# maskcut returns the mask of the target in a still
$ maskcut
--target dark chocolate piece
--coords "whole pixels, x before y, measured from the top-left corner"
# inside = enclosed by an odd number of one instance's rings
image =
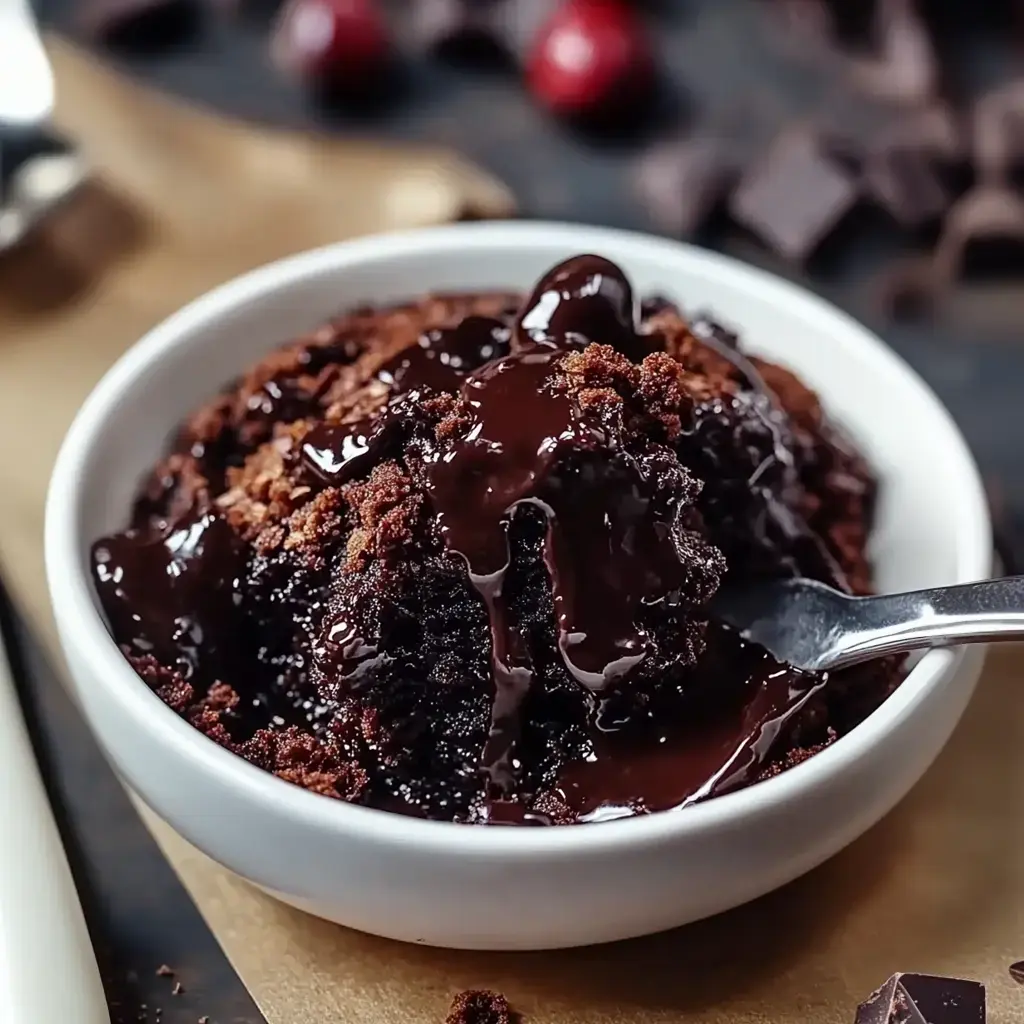
[[[115,48],[150,50],[182,42],[197,29],[200,19],[200,5],[194,0],[89,0],[82,5],[78,16],[80,29],[88,38]]]
[[[972,123],[973,137],[972,141],[974,165],[978,179],[982,182],[1000,183],[1008,179],[1013,172],[1024,168],[1024,79],[1014,81],[987,94],[978,100],[973,110]]]
[[[929,101],[937,95],[939,82],[939,63],[929,28],[919,11],[915,0],[876,0],[872,29],[877,55],[869,58],[849,58],[853,80],[868,92],[892,101],[911,105]]]
[[[855,206],[861,197],[860,190],[853,177],[825,154],[820,140],[807,130],[796,129],[778,137],[763,158],[748,170],[730,199],[730,212],[736,221],[749,229],[783,257],[798,263],[806,261]]]
[[[1018,961],[1010,965],[1008,970],[1012,979],[1020,984],[1024,984],[1024,960]]]
[[[981,983],[959,979],[910,973],[897,973],[858,1007],[854,1024],[985,1024],[986,1011],[985,988]]]
[[[724,140],[705,136],[705,138],[672,140],[655,147],[639,163],[637,175],[637,189],[659,231],[678,237],[690,237],[697,233],[708,221],[722,202],[738,176],[739,164],[734,148]]]

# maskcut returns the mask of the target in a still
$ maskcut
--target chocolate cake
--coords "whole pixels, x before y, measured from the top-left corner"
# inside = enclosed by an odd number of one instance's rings
[[[744,354],[737,336],[706,316],[687,317],[667,299],[639,302],[621,269],[599,256],[579,256],[548,271],[528,298],[504,293],[441,295],[393,307],[357,309],[269,355],[185,422],[139,492],[127,530],[93,545],[94,577],[114,637],[134,669],[162,700],[214,741],[265,770],[323,795],[410,815],[470,823],[562,824],[679,808],[761,779],[811,756],[864,719],[898,684],[898,666],[882,662],[829,676],[797,672],[709,620],[705,607],[723,579],[802,574],[859,594],[872,587],[866,553],[877,485],[866,462],[828,419],[816,397],[787,369]]]

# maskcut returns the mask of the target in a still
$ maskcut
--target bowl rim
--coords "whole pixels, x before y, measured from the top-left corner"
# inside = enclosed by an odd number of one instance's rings
[[[325,798],[277,778],[216,744],[179,716],[150,690],[124,660],[99,612],[82,555],[82,491],[76,482],[104,433],[108,414],[180,340],[267,291],[285,291],[308,278],[365,262],[466,249],[527,251],[548,245],[579,251],[613,252],[626,261],[633,252],[646,259],[662,256],[668,268],[681,261],[700,264],[701,273],[793,308],[795,314],[826,319],[857,337],[867,359],[931,405],[944,457],[962,480],[955,497],[972,532],[959,537],[955,557],[957,583],[986,577],[991,569],[992,536],[986,497],[975,461],[948,411],[917,373],[871,331],[847,314],[795,284],[734,259],[687,244],[633,232],[567,223],[498,221],[450,225],[367,236],[302,252],[257,268],[220,285],[173,313],[127,350],[89,394],[64,438],[52,475],[45,513],[46,568],[52,604],[66,654],[89,665],[89,688],[103,690],[105,699],[120,704],[137,728],[260,808],[264,814],[288,819],[299,826],[341,836],[358,834],[384,843],[405,844],[466,856],[557,857],[674,842],[768,813],[846,771],[913,713],[931,689],[957,666],[963,652],[933,651],[925,655],[891,696],[863,722],[825,750],[774,777],[676,813],[666,812],[596,823],[600,827],[484,828],[414,818]]]

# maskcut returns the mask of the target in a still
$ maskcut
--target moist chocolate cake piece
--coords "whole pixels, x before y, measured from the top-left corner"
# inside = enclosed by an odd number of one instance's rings
[[[678,807],[766,777],[812,755],[862,720],[897,684],[899,667],[887,662],[827,677],[796,672],[709,622],[703,609],[724,575],[808,575],[860,594],[871,589],[866,550],[876,485],[863,459],[828,420],[817,398],[790,371],[744,354],[738,338],[706,316],[686,319],[671,302],[640,305],[621,269],[597,256],[581,256],[553,268],[525,300],[504,293],[442,296],[388,308],[357,310],[268,356],[187,421],[141,491],[128,530],[93,545],[94,577],[114,636],[139,675],[167,704],[215,741],[278,777],[325,795],[408,814],[466,822],[560,824]],[[768,729],[777,739],[766,747],[753,741]]]

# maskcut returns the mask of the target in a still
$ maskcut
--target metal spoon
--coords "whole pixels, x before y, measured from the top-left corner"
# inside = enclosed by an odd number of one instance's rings
[[[900,594],[852,598],[814,581],[799,579],[723,587],[711,602],[711,614],[746,638],[764,647],[779,660],[805,670],[837,669],[880,657],[922,649],[984,642],[1024,640],[1024,575],[988,581]]]

